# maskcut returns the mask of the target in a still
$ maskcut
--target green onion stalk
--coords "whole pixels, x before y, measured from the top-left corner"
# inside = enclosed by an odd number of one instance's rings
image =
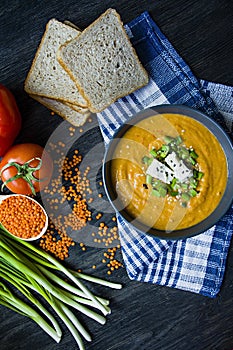
[[[78,345],[80,350],[84,349],[83,337],[87,341],[91,341],[91,337],[88,331],[84,327],[70,308],[74,309],[93,319],[103,325],[106,321],[105,316],[111,312],[109,305],[109,300],[95,295],[87,288],[81,280],[86,280],[90,282],[100,284],[104,286],[117,289],[121,289],[122,285],[74,271],[65,267],[62,263],[41,249],[26,241],[21,240],[9,234],[0,223],[0,304],[1,304],[19,313],[30,318],[35,322],[50,336],[57,342],[61,341],[62,334],[60,326],[55,318],[38,299],[36,295],[40,295],[44,300],[65,324],[73,336]],[[15,288],[26,298],[28,302],[26,302],[13,292]],[[64,276],[69,280],[64,282]]]

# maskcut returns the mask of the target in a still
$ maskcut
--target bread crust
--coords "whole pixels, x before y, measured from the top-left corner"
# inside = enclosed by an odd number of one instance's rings
[[[44,106],[58,115],[71,124],[77,127],[78,127],[82,126],[90,115],[91,114],[88,110],[84,113],[82,113],[74,109],[73,109],[68,105],[61,101],[56,100],[45,97],[32,94],[30,94],[30,97],[37,101]],[[62,112],[62,109],[66,111],[67,112]]]

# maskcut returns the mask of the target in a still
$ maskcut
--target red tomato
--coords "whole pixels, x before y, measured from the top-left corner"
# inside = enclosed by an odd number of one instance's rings
[[[47,186],[51,178],[53,170],[53,162],[50,156],[44,149],[44,148],[36,144],[28,143],[23,144],[19,144],[11,147],[4,156],[1,161],[0,166],[1,178],[10,191],[19,194],[23,194],[27,195],[41,191],[45,187]],[[40,165],[40,169],[36,170],[35,168],[39,167]]]
[[[14,97],[10,91],[0,83],[0,156],[1,158],[13,143],[21,128],[21,116],[17,105]]]

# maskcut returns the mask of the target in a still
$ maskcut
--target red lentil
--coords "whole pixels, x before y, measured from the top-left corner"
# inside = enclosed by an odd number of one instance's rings
[[[75,245],[73,241],[68,235],[68,229],[75,230],[80,230],[86,225],[88,221],[92,220],[92,215],[88,208],[88,204],[93,202],[94,198],[89,196],[92,194],[88,177],[90,169],[89,165],[82,173],[79,169],[79,165],[82,161],[82,157],[77,149],[75,149],[71,158],[65,157],[62,165],[60,158],[55,162],[61,170],[58,176],[62,176],[64,180],[70,183],[70,186],[62,186],[59,178],[51,180],[50,186],[45,192],[49,194],[48,202],[52,210],[56,212],[61,204],[67,201],[72,201],[73,204],[71,213],[65,216],[52,214],[50,216],[54,226],[48,230],[48,234],[44,236],[40,243],[42,248],[49,251],[59,258],[63,260],[68,257],[69,247]],[[97,232],[90,232],[93,238],[93,242],[108,247],[115,241],[119,241],[118,231],[117,227],[108,227],[102,220],[99,224]],[[108,267],[108,275],[123,265],[115,257],[116,252],[121,248],[118,243],[114,251],[106,253],[105,258],[100,260]],[[65,145],[61,140],[56,144],[50,144],[51,149],[58,154],[63,155],[63,149]],[[75,133],[75,128],[69,126],[69,131],[71,136]],[[86,251],[86,247],[82,241],[79,245],[82,251]],[[104,215],[101,213],[97,213],[94,219],[98,220]],[[113,217],[111,221],[115,222],[117,218]],[[99,181],[99,186],[103,185],[102,181]],[[99,192],[98,197],[104,196]],[[91,267],[96,269],[96,264]],[[56,198],[52,197],[56,194]]]
[[[18,237],[26,239],[38,236],[44,227],[46,222],[46,216],[42,208],[34,201],[29,198],[22,196],[18,195],[16,196],[10,196],[2,201],[0,205],[0,221],[2,224],[9,232]]]

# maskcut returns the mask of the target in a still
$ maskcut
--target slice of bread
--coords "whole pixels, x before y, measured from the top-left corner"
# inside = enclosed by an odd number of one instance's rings
[[[69,103],[70,102],[63,101],[63,103],[76,111],[80,112],[81,114],[85,114],[85,113],[89,112],[89,109],[85,107],[83,107]]]
[[[135,51],[126,33],[118,13],[114,9],[109,9],[74,39],[62,45],[57,52],[57,56],[58,60],[76,83],[80,92],[87,101],[89,109],[93,112],[100,112],[121,97],[125,96],[145,85],[148,83],[148,74],[141,64]]]
[[[65,120],[66,120],[73,125],[77,127],[82,126],[90,115],[91,114],[88,110],[80,112],[81,111],[77,111],[66,104],[60,101],[41,96],[31,94],[30,96],[37,101],[42,104],[46,107],[60,116]]]
[[[51,19],[46,25],[46,29],[34,59],[30,70],[25,81],[24,87],[26,92],[30,94],[42,96],[66,102],[83,107],[87,107],[87,102],[79,92],[77,86],[64,69],[60,65],[56,58],[57,51],[60,45],[78,36],[80,33],[77,29],[68,24],[64,24],[55,19]]]

